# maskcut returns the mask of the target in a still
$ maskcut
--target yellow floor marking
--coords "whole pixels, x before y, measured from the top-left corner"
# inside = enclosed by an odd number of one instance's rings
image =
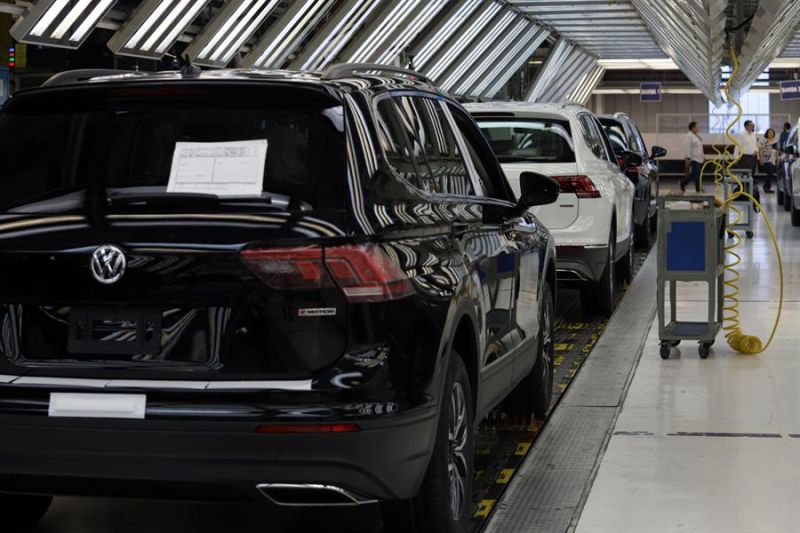
[[[497,500],[481,500],[479,503],[478,508],[474,516],[476,518],[487,518],[491,512],[496,501]]]
[[[500,474],[496,481],[497,484],[508,484],[512,477],[515,471],[514,469],[503,469]]]
[[[575,345],[573,344],[561,343],[553,345],[556,352],[565,352],[573,350]]]
[[[515,453],[516,456],[526,456],[532,444],[531,442],[520,442],[517,446]]]

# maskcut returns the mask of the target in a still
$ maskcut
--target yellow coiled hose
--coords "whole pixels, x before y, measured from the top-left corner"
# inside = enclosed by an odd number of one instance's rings
[[[743,354],[761,354],[770,346],[775,336],[781,318],[784,296],[784,276],[782,260],[778,243],[774,228],[761,205],[752,195],[745,191],[743,184],[736,174],[731,172],[743,155],[742,147],[732,133],[733,128],[742,118],[743,110],[740,104],[730,93],[730,86],[738,71],[739,63],[733,48],[731,52],[733,64],[732,73],[724,89],[727,100],[737,108],[737,117],[726,128],[726,137],[737,149],[739,155],[725,165],[723,162],[727,155],[727,150],[721,152],[716,149],[718,156],[713,162],[716,166],[715,181],[718,185],[722,181],[723,173],[739,188],[726,200],[726,206],[734,212],[736,219],[729,225],[734,226],[740,223],[744,215],[733,202],[744,200],[753,202],[760,212],[769,230],[776,255],[780,277],[780,296],[777,314],[769,337],[766,343],[756,336],[744,334],[741,327],[740,298],[739,282],[741,278],[738,268],[742,261],[741,257],[736,251],[744,239],[741,233],[728,228],[727,232],[731,239],[730,244],[724,249],[729,259],[724,266],[726,273],[724,284],[727,290],[724,295],[725,303],[723,310],[723,330],[729,346],[734,350]]]

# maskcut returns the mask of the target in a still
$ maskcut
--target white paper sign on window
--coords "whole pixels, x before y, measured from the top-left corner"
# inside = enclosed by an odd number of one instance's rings
[[[260,196],[263,189],[264,172],[268,147],[268,140],[261,140],[208,143],[182,142],[176,143],[167,191],[169,193],[196,193],[213,194],[221,197]]]

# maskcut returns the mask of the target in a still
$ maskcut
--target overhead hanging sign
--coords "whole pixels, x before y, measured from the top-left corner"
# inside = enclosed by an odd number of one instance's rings
[[[640,84],[640,102],[662,102],[662,87],[660,82],[644,82]]]
[[[800,99],[800,80],[793,80],[791,81],[785,81],[781,82],[780,86],[780,90],[781,100],[796,100]]]

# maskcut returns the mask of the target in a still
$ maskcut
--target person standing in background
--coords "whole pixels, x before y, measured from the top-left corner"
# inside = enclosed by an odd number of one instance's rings
[[[763,187],[765,193],[773,193],[772,186],[775,176],[778,152],[776,140],[776,133],[774,129],[770,128],[766,131],[764,139],[759,142],[758,150],[761,167],[766,175],[765,181]]]
[[[694,182],[696,192],[700,192],[700,176],[704,159],[704,151],[702,141],[699,135],[699,127],[696,121],[691,121],[688,127],[689,130],[686,136],[685,143],[685,179],[680,182],[681,191],[685,192],[686,187],[689,183]]]
[[[741,158],[738,164],[738,168],[746,170],[750,170],[754,179],[757,167],[758,147],[757,137],[755,133],[755,125],[751,120],[747,120],[744,124],[745,131],[739,137],[738,141],[741,146]],[[735,156],[740,155],[736,149]]]

